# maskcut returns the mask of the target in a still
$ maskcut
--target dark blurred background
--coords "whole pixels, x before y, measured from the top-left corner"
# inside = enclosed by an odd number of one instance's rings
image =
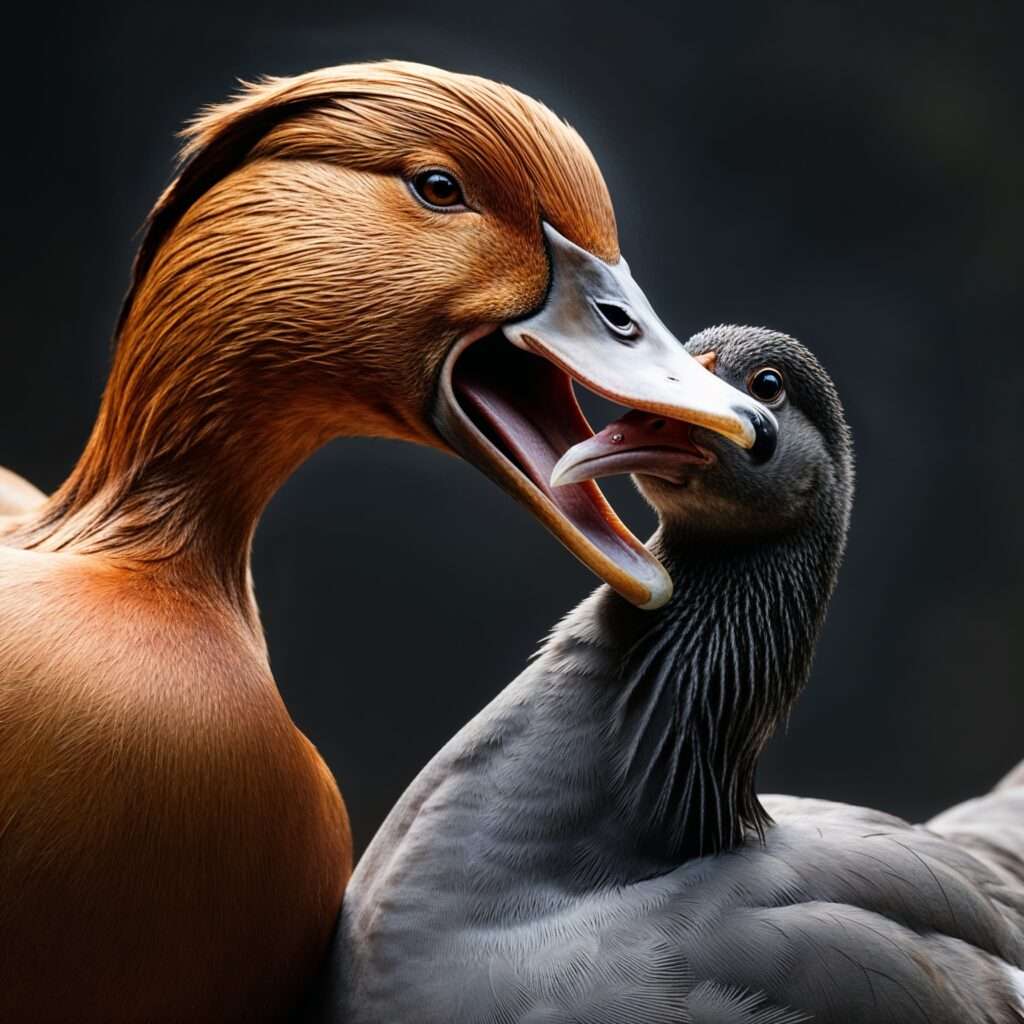
[[[762,765],[762,788],[860,802],[918,819],[986,788],[1024,755],[1024,528],[1021,240],[1024,229],[1024,73],[1021,4],[650,3],[313,2],[267,4],[180,0],[172,5],[95,3],[26,9],[6,25],[0,329],[0,460],[49,490],[62,481],[88,435],[108,365],[109,341],[143,216],[171,174],[175,131],[202,104],[223,98],[243,78],[392,55],[502,79],[545,101],[580,129],[602,165],[615,200],[624,252],[659,313],[681,337],[717,321],[764,324],[795,334],[819,352],[845,398],[858,449],[859,487],[849,552],[809,690]],[[276,673],[294,715],[341,779],[361,849],[404,787],[435,750],[520,670],[544,632],[595,583],[521,508],[464,463],[395,443],[340,441],[313,457],[272,503],[256,539],[255,573]],[[652,517],[624,480],[610,494],[636,532],[650,531]]]

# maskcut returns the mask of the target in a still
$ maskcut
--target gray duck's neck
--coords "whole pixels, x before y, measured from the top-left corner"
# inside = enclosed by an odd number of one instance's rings
[[[785,716],[808,677],[815,643],[835,581],[840,551],[827,537],[803,535],[761,544],[672,543],[659,534],[652,545],[673,576],[676,591],[668,606],[653,613],[638,611],[603,587],[558,626],[539,658],[546,689],[539,714],[546,719],[563,717],[566,730],[586,717],[601,731],[594,741],[594,771],[601,775],[604,798],[592,839],[595,845],[609,847],[606,865],[629,866],[632,875],[654,874],[690,859],[731,849],[751,834],[762,835],[770,820],[754,792],[757,760],[776,725]],[[557,722],[547,721],[546,735],[557,735]]]

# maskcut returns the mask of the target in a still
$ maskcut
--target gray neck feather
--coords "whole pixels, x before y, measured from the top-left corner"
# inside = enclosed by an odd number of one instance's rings
[[[690,859],[723,851],[763,832],[769,820],[753,788],[757,759],[771,733],[804,685],[841,557],[846,521],[843,506],[787,536],[740,543],[657,534],[650,545],[674,577],[675,595],[667,606],[655,612],[639,611],[605,587],[598,589],[557,626],[531,666],[443,749],[404,796],[362,860],[357,878],[390,879],[389,864],[430,893],[434,907],[449,899],[445,912],[477,925],[524,919],[580,894],[666,874]],[[364,897],[367,908],[374,906],[372,891]]]
[[[640,873],[735,847],[750,833],[762,835],[770,820],[755,793],[755,768],[762,749],[807,680],[816,641],[835,580],[843,542],[817,530],[765,543],[678,543],[660,535],[654,541],[655,553],[666,563],[677,586],[671,603],[657,612],[639,612],[603,588],[558,626],[540,657],[559,684],[549,696],[570,715],[580,715],[579,695],[570,691],[579,686],[599,718],[608,808],[617,820],[613,830],[629,848],[616,851],[615,862],[629,861]],[[609,834],[607,820],[599,831]]]

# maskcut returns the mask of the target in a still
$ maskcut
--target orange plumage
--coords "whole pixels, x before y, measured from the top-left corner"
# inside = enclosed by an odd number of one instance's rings
[[[540,219],[601,258],[617,259],[615,221],[601,176],[580,138],[542,106],[504,86],[414,65],[389,63],[337,68],[249,87],[239,99],[203,114],[187,132],[184,168],[152,213],[120,325],[114,362],[92,437],[68,480],[49,500],[8,474],[0,482],[0,1019],[43,1021],[251,1021],[276,1017],[298,997],[321,958],[352,863],[345,809],[328,769],[288,716],[271,674],[249,577],[249,544],[260,513],[278,486],[318,446],[338,435],[376,434],[443,446],[426,415],[438,368],[456,337],[529,311],[543,298],[549,277]],[[405,178],[437,163],[456,171],[479,216],[439,217],[412,200]]]

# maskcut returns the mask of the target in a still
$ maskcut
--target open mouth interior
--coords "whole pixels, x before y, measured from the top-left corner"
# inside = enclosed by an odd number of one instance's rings
[[[546,360],[513,346],[499,330],[473,343],[457,355],[452,371],[452,391],[459,407],[498,455],[512,465],[580,534],[623,571],[647,581],[651,576],[651,557],[620,521],[592,480],[554,487],[548,481],[557,462],[568,449],[594,436],[577,402],[569,375]]]

